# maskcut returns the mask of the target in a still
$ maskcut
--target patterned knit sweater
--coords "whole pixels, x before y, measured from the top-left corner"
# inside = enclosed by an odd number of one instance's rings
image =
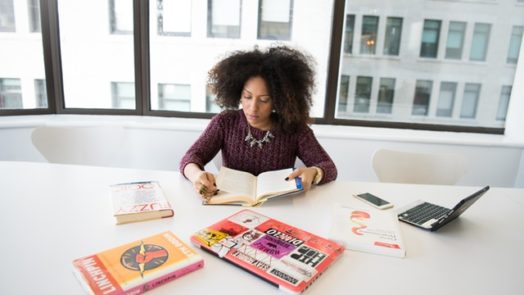
[[[311,130],[307,125],[292,134],[287,134],[277,129],[272,129],[271,132],[274,136],[269,143],[264,143],[260,149],[257,145],[251,146],[245,141],[249,127],[253,137],[261,140],[267,132],[265,131],[250,127],[242,110],[226,111],[214,116],[202,134],[186,153],[180,163],[181,174],[188,163],[194,163],[203,168],[220,150],[222,154],[222,160],[225,167],[248,172],[257,175],[266,171],[288,168],[294,167],[297,156],[307,167],[316,166],[322,169],[324,174],[321,184],[335,180],[337,176],[337,168],[329,156],[319,143]]]

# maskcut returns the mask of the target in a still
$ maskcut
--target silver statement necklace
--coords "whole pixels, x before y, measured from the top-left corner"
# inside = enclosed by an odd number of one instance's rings
[[[258,140],[252,136],[252,134],[250,130],[250,128],[248,125],[248,133],[246,137],[245,136],[245,141],[248,142],[248,143],[251,148],[256,145],[262,150],[263,144],[268,143],[270,142],[273,137],[274,139],[274,135],[268,130],[264,136],[261,140]]]

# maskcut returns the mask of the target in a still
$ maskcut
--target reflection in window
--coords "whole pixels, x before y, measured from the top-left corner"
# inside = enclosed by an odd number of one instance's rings
[[[395,78],[381,78],[380,82],[378,97],[377,108],[376,113],[391,114],[392,112],[393,104],[395,89]]]
[[[18,109],[23,107],[21,85],[20,79],[14,78],[0,78],[0,109]]]
[[[159,108],[160,110],[183,111],[190,111],[191,107],[191,89],[190,85],[186,84],[168,84],[158,83],[158,94]]]
[[[368,113],[369,111],[371,95],[372,83],[372,77],[366,77],[359,76],[357,79],[356,92],[353,111],[359,113]]]
[[[524,26],[513,26],[511,38],[508,52],[507,63],[510,63],[517,64],[520,48],[522,41],[524,29]]]
[[[35,87],[35,91],[36,107],[39,108],[48,108],[47,93],[45,81],[44,79],[35,79],[34,82]]]
[[[502,86],[502,88],[498,107],[497,111],[496,120],[503,121],[505,122],[508,109],[510,97],[511,95],[512,86],[509,86],[505,85],[507,86]]]
[[[421,44],[420,57],[435,58],[437,57],[438,48],[441,23],[441,21],[437,20],[425,20],[424,25]]]
[[[15,21],[14,10],[13,1],[15,0],[0,0],[0,32],[15,32]]]
[[[348,75],[341,75],[340,82],[339,92],[338,105],[338,112],[347,112],[347,106],[348,100],[349,88],[350,76]]]
[[[394,17],[388,17],[387,19],[384,46],[384,52],[383,50],[384,55],[399,55],[401,39],[402,25],[402,18]]]
[[[41,32],[40,8],[40,0],[29,0],[28,2],[29,16],[29,28],[30,32]]]
[[[241,0],[208,0],[208,37],[227,38],[240,38],[241,3]]]
[[[182,36],[191,37],[191,20],[192,6],[191,0],[157,0],[157,6],[158,12],[157,21],[158,33],[159,35],[174,36]]]
[[[346,18],[345,28],[344,37],[344,53],[352,54],[353,44],[354,29],[355,21],[355,15],[347,15]]]
[[[462,106],[460,116],[462,118],[476,118],[476,113],[479,96],[480,92],[481,84],[473,83],[466,83],[464,92],[464,96],[462,102]]]
[[[379,18],[376,16],[363,16],[363,19],[361,36],[360,53],[363,54],[375,54],[376,48],[378,25]]]
[[[110,29],[112,34],[131,34],[133,31],[133,5],[131,1],[125,0],[110,0]]]
[[[134,83],[128,82],[111,82],[112,98],[112,107],[119,109],[135,109],[135,90]]]
[[[448,37],[446,47],[446,52],[445,57],[448,59],[461,59],[462,55],[466,25],[466,22],[461,22],[451,21],[449,25]]]
[[[430,100],[432,88],[432,81],[426,80],[417,80],[416,85],[412,111],[412,115],[416,115],[427,116],[428,114]]]
[[[487,50],[490,36],[491,25],[483,23],[475,23],[470,54],[470,60],[475,61],[486,61]]]
[[[217,105],[215,101],[216,97],[217,96],[213,94],[209,86],[207,87],[206,88],[206,112],[211,113],[219,113],[221,110],[221,108]]]
[[[291,33],[293,9],[293,0],[260,0],[259,5],[258,39],[279,40],[291,40]]]
[[[440,93],[438,102],[437,107],[436,116],[441,117],[450,117],[452,116],[457,86],[457,83],[453,82],[441,82],[440,89]]]

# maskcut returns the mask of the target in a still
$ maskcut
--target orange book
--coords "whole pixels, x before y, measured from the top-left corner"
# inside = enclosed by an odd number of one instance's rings
[[[84,288],[90,294],[102,295],[127,294],[139,294],[162,285],[179,277],[203,267],[204,263],[202,257],[170,231],[162,233],[97,253],[92,255],[73,260],[74,272]]]

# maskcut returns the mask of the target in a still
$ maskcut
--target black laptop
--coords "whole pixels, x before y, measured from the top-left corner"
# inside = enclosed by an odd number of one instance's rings
[[[484,188],[463,199],[451,209],[420,200],[414,202],[399,210],[398,218],[402,221],[427,230],[435,231],[458,217],[484,194],[489,190],[489,186],[485,186]]]

